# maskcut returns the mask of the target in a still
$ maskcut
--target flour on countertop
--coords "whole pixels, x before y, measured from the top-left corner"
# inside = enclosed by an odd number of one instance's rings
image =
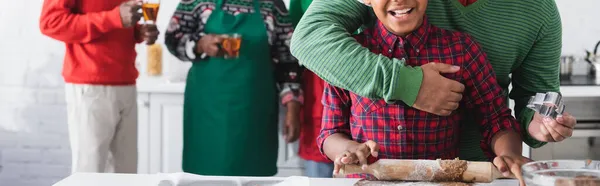
[[[362,180],[358,182],[353,186],[470,186],[470,184],[459,182],[412,182],[392,181],[376,181]]]

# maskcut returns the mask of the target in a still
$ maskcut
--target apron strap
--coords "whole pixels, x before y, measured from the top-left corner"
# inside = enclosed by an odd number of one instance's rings
[[[225,3],[223,2],[227,0],[216,0],[216,4],[215,9],[218,10],[222,10]]]
[[[261,10],[259,0],[252,0],[255,12],[255,13],[259,13],[257,14],[261,15]]]

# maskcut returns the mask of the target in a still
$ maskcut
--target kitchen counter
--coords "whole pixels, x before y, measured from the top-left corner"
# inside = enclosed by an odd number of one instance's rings
[[[575,75],[568,78],[565,78],[560,80],[560,84],[562,87],[579,86],[600,86],[600,79],[598,79],[585,75]]]
[[[569,80],[561,80],[561,92],[564,97],[600,97],[600,82],[597,82],[593,79],[588,78],[585,76],[574,76]],[[137,86],[138,92],[145,93],[162,93],[183,94],[185,87],[185,81],[180,80],[178,81],[170,81],[163,77],[141,77],[138,79]]]
[[[563,97],[600,97],[600,79],[596,79],[583,75],[579,75],[573,76],[567,79],[561,79],[560,84],[561,85],[560,89]]]
[[[185,89],[185,82],[180,80],[181,81],[169,81],[167,78],[163,77],[155,77],[141,76],[137,81],[137,91],[143,93],[164,93],[183,94]]]
[[[54,186],[131,186],[158,186],[161,180],[169,179],[167,174],[119,174],[97,173],[76,173],[64,179],[53,185]],[[289,182],[291,186],[300,185],[307,186],[304,181],[308,180],[308,186],[351,186],[358,181],[358,179],[332,178],[315,178],[297,177],[301,180],[297,182]],[[205,177],[211,180],[229,180],[234,179],[257,180],[267,181],[270,180],[292,180],[287,178],[273,177],[215,177]],[[477,184],[475,185],[488,186],[503,186],[518,185],[517,180],[506,179],[498,180],[488,184]]]

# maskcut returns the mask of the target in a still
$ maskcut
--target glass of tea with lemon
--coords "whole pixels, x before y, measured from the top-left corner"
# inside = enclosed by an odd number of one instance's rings
[[[237,34],[227,35],[226,37],[221,44],[222,48],[223,49],[225,54],[224,57],[227,58],[238,58],[239,56],[239,52],[241,44],[241,39],[242,41],[241,35]]]
[[[160,0],[143,0],[142,9],[143,16],[146,24],[156,24],[156,22],[160,5]]]

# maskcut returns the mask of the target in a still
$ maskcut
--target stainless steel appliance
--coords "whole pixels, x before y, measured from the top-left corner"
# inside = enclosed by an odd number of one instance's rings
[[[570,113],[576,117],[578,121],[572,137],[561,142],[555,143],[549,143],[541,148],[531,149],[531,158],[535,160],[569,159],[589,159],[600,160],[600,97],[563,97],[562,99],[566,105],[566,111]],[[590,86],[599,86],[597,85],[587,85]]]
[[[587,62],[591,65],[589,71],[589,75],[598,79],[600,79],[600,55],[598,52],[598,50],[600,46],[600,40],[595,46],[593,52],[590,51],[586,51],[586,55],[585,60]]]
[[[568,79],[572,76],[573,72],[573,64],[575,60],[575,57],[573,56],[561,56],[560,71],[560,78],[563,79]]]

